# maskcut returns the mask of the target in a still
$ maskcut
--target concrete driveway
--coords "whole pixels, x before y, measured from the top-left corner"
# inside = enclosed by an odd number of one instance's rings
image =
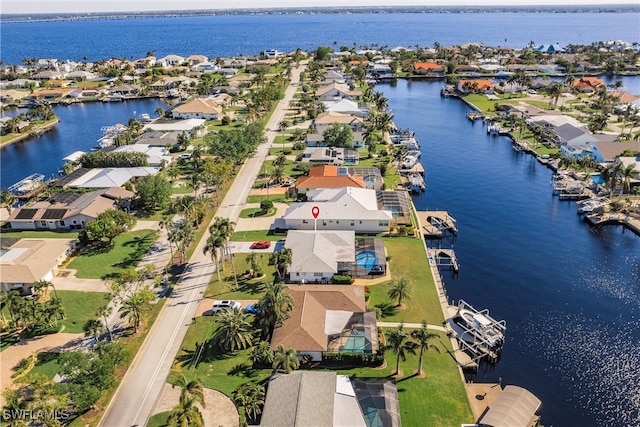
[[[250,247],[253,242],[229,242],[229,248],[232,253],[244,253],[255,252],[259,254],[264,253],[279,252],[284,246],[285,240],[280,240],[278,241],[273,241],[270,247],[266,249],[251,249]]]

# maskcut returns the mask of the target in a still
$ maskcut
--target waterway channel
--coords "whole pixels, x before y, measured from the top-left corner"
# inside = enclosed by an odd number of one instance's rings
[[[542,422],[548,426],[628,426],[640,424],[640,237],[619,227],[592,229],[577,215],[575,202],[560,201],[550,193],[552,172],[529,155],[512,150],[509,138],[489,136],[480,120],[473,123],[465,117],[470,108],[460,100],[439,97],[442,82],[400,81],[375,86],[386,96],[400,128],[413,130],[422,148],[421,160],[426,169],[426,192],[413,199],[417,209],[446,209],[458,222],[459,234],[452,244],[461,265],[459,275],[442,272],[449,300],[464,299],[477,308],[488,308],[492,316],[507,321],[507,338],[501,360],[494,366],[484,365],[468,380],[519,385],[528,388],[542,400]]]

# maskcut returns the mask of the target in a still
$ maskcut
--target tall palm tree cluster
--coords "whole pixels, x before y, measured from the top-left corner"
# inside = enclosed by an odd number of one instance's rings
[[[640,174],[640,171],[636,170],[634,164],[627,164],[626,166],[621,162],[616,162],[606,167],[601,171],[601,175],[605,181],[605,185],[609,188],[609,197],[613,196],[615,189],[618,188],[619,192],[619,200],[621,200],[625,191],[628,192],[631,190],[631,180]]]
[[[220,272],[224,270],[226,255],[228,252],[231,259],[235,283],[237,286],[237,278],[235,272],[235,266],[233,257],[228,248],[228,241],[231,237],[233,235],[235,223],[226,218],[216,217],[209,229],[209,236],[206,241],[203,251],[205,254],[209,253],[216,267],[217,280],[221,282],[221,277]]]
[[[27,297],[22,296],[17,290],[6,291],[4,290],[0,291],[0,301],[2,305],[7,307],[7,311],[10,317],[7,319],[3,309],[2,314],[2,319],[4,324],[8,324],[14,328],[25,328],[28,330],[32,330],[36,328],[57,326],[58,321],[64,319],[65,313],[62,301],[57,295],[54,285],[50,281],[41,280],[33,284],[33,291],[34,295]],[[54,297],[49,296],[49,288],[53,289],[55,293]]]
[[[396,362],[395,375],[400,374],[399,370],[400,360],[405,361],[408,353],[412,354],[416,354],[416,350],[419,350],[419,359],[417,375],[422,375],[423,371],[423,357],[424,353],[431,349],[440,352],[439,348],[435,345],[428,342],[434,338],[438,338],[437,334],[429,332],[426,321],[423,321],[421,328],[415,329],[410,333],[406,332],[402,323],[395,329],[387,331],[386,336],[387,344],[383,349],[393,351],[396,355]],[[412,337],[414,341],[408,340]]]

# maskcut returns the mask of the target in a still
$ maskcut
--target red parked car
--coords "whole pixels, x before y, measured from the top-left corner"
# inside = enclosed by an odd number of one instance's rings
[[[251,244],[250,249],[266,249],[270,247],[271,243],[270,241],[259,241]]]

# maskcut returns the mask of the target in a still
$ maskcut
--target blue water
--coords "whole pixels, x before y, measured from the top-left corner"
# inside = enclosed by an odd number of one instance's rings
[[[359,267],[366,269],[371,269],[378,265],[376,257],[375,252],[366,250],[363,250],[356,255],[356,261]]]
[[[471,123],[464,115],[470,108],[459,100],[439,97],[441,82],[399,81],[393,84],[380,84],[376,88],[388,98],[398,126],[414,130],[423,150],[422,162],[427,170],[426,179],[428,191],[414,198],[416,209],[446,209],[458,221],[459,233],[453,245],[461,267],[459,274],[444,277],[449,300],[464,299],[478,308],[489,308],[492,316],[507,321],[507,337],[501,360],[494,367],[482,366],[474,381],[496,381],[501,377],[503,383],[525,386],[542,400],[542,421],[544,425],[565,426],[638,426],[640,422],[640,238],[615,226],[593,230],[577,215],[575,202],[561,202],[551,194],[551,171],[527,154],[515,152],[507,138],[488,136],[481,122]]]
[[[591,178],[594,183],[600,185],[604,184],[605,182],[604,178],[599,174],[594,174],[590,176],[592,177]]]
[[[487,45],[523,48],[531,42],[538,44],[558,43],[562,46],[608,40],[625,40],[631,43],[638,40],[640,21],[637,13],[381,13],[375,14],[250,15],[213,16],[35,22],[31,23],[0,22],[0,32],[2,39],[0,58],[5,64],[18,64],[25,58],[56,58],[80,61],[84,58],[91,61],[114,57],[136,59],[145,55],[147,51],[154,50],[158,57],[173,54],[186,56],[197,53],[213,57],[246,54],[254,55],[263,50],[272,48],[287,52],[300,48],[304,50],[312,50],[319,46],[346,47],[379,46],[431,47],[437,42],[444,46],[475,42]]]
[[[615,226],[593,231],[576,214],[576,204],[552,198],[550,184],[551,172],[526,154],[514,152],[506,138],[488,137],[481,123],[472,124],[464,117],[469,108],[458,100],[439,98],[440,82],[401,81],[377,86],[388,98],[398,126],[414,130],[422,146],[428,191],[414,200],[418,209],[448,209],[457,220],[460,231],[454,247],[462,268],[457,276],[444,277],[449,299],[463,298],[479,308],[489,308],[494,317],[507,320],[507,340],[501,361],[494,367],[482,368],[475,380],[523,385],[543,400],[542,420],[546,426],[640,426],[640,238]],[[0,58],[5,63],[20,63],[22,58],[103,59],[114,57],[138,58],[154,48],[157,55],[202,53],[211,57],[255,53],[271,48],[287,51],[325,46],[432,46],[436,41],[444,46],[472,42],[520,48],[533,43],[587,44],[601,40],[638,41],[640,23],[639,14],[398,14],[233,16],[27,23],[23,24],[0,22],[1,45]],[[102,126],[127,122],[135,113],[153,113],[159,100],[55,107],[61,122],[56,130],[29,142],[20,143],[1,149],[1,186],[6,186],[32,173],[55,174],[66,154],[94,146]],[[624,78],[626,90],[640,95],[640,77]],[[604,76],[611,84],[617,77]]]
[[[64,163],[63,158],[77,150],[88,151],[97,144],[97,139],[102,136],[101,127],[113,125],[117,123],[127,124],[130,118],[136,117],[142,113],[146,113],[153,117],[155,109],[159,106],[166,110],[167,105],[158,99],[141,99],[122,102],[97,102],[53,107],[60,121],[55,128],[39,137],[5,146],[0,149],[0,187],[7,187],[32,173],[41,173],[47,178],[55,176]]]

